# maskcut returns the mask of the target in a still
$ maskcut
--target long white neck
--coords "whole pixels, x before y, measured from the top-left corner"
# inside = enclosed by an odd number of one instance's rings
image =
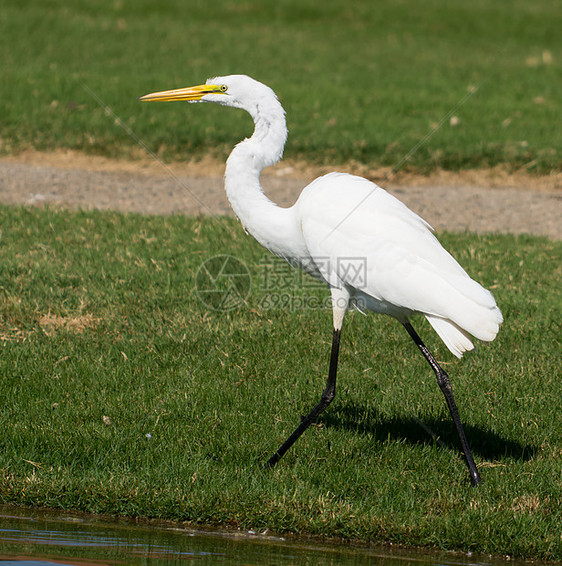
[[[284,111],[279,102],[275,99],[268,102],[267,107],[257,107],[249,111],[255,123],[255,130],[252,137],[241,142],[234,148],[227,161],[225,175],[225,187],[228,198],[235,213],[249,233],[262,245],[274,253],[287,257],[294,255],[291,244],[292,239],[300,237],[295,232],[296,226],[291,209],[280,208],[265,195],[260,184],[260,173],[266,167],[274,164],[281,159],[287,135],[287,131]]]

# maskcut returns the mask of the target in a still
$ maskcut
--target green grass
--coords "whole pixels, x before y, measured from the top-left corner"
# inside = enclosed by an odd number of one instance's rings
[[[431,371],[398,323],[389,318],[349,314],[344,327],[338,395],[332,406],[271,472],[261,466],[317,399],[324,385],[330,347],[331,311],[315,307],[327,292],[288,271],[283,283],[264,284],[264,252],[233,220],[148,217],[112,213],[0,208],[0,502],[39,506],[293,532],[561,560],[562,412],[559,284],[562,244],[545,239],[501,235],[441,234],[441,239],[475,278],[493,290],[506,319],[497,340],[456,361],[422,320],[414,323],[450,373],[460,411],[485,483],[472,490],[449,415]],[[195,273],[204,260],[227,252],[248,265],[253,288],[245,306],[229,312],[211,311],[195,296]],[[271,308],[271,298],[276,290],[297,297],[311,308]]]
[[[447,122],[403,165],[426,172],[436,167],[456,169],[502,164],[544,174],[561,167],[559,118],[562,113],[562,51],[559,39],[562,16],[557,4],[548,0],[524,1],[394,1],[291,0],[287,2],[171,1],[159,4],[145,0],[101,0],[82,2],[4,0],[0,25],[3,76],[0,85],[0,152],[8,153],[31,147],[43,150],[70,148],[129,158],[140,153],[135,142],[83,87],[91,89],[153,150],[168,160],[197,158],[211,150],[223,158],[233,144],[251,131],[251,122],[244,113],[213,107],[188,107],[184,104],[139,105],[137,97],[150,91],[202,83],[210,75],[248,73],[276,89],[287,111],[291,135],[286,155],[290,157],[329,163],[357,160],[372,165],[395,166],[473,87],[478,89],[454,114],[461,120],[456,128]]]

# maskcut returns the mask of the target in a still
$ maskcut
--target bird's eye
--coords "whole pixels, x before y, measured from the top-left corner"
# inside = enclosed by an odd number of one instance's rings
[[[228,88],[228,86],[224,84],[220,86],[220,89],[223,93],[227,92]]]

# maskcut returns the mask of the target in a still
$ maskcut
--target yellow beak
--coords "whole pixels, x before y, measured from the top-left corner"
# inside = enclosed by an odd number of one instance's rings
[[[144,101],[199,101],[204,95],[211,94],[224,94],[223,88],[219,85],[208,85],[207,84],[190,87],[152,93],[140,97],[139,100]]]

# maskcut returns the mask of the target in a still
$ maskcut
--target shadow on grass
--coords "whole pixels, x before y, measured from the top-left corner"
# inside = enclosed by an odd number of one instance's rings
[[[452,450],[460,450],[460,443],[452,419],[438,418],[397,417],[393,418],[383,417],[375,411],[352,403],[349,403],[330,407],[318,420],[328,427],[342,428],[372,435],[378,442],[383,442],[388,439],[405,441],[414,444],[432,444],[436,442]],[[463,425],[471,448],[474,453],[487,460],[497,460],[503,458],[511,458],[517,460],[526,461],[532,459],[538,451],[537,447],[510,440],[479,426]]]

